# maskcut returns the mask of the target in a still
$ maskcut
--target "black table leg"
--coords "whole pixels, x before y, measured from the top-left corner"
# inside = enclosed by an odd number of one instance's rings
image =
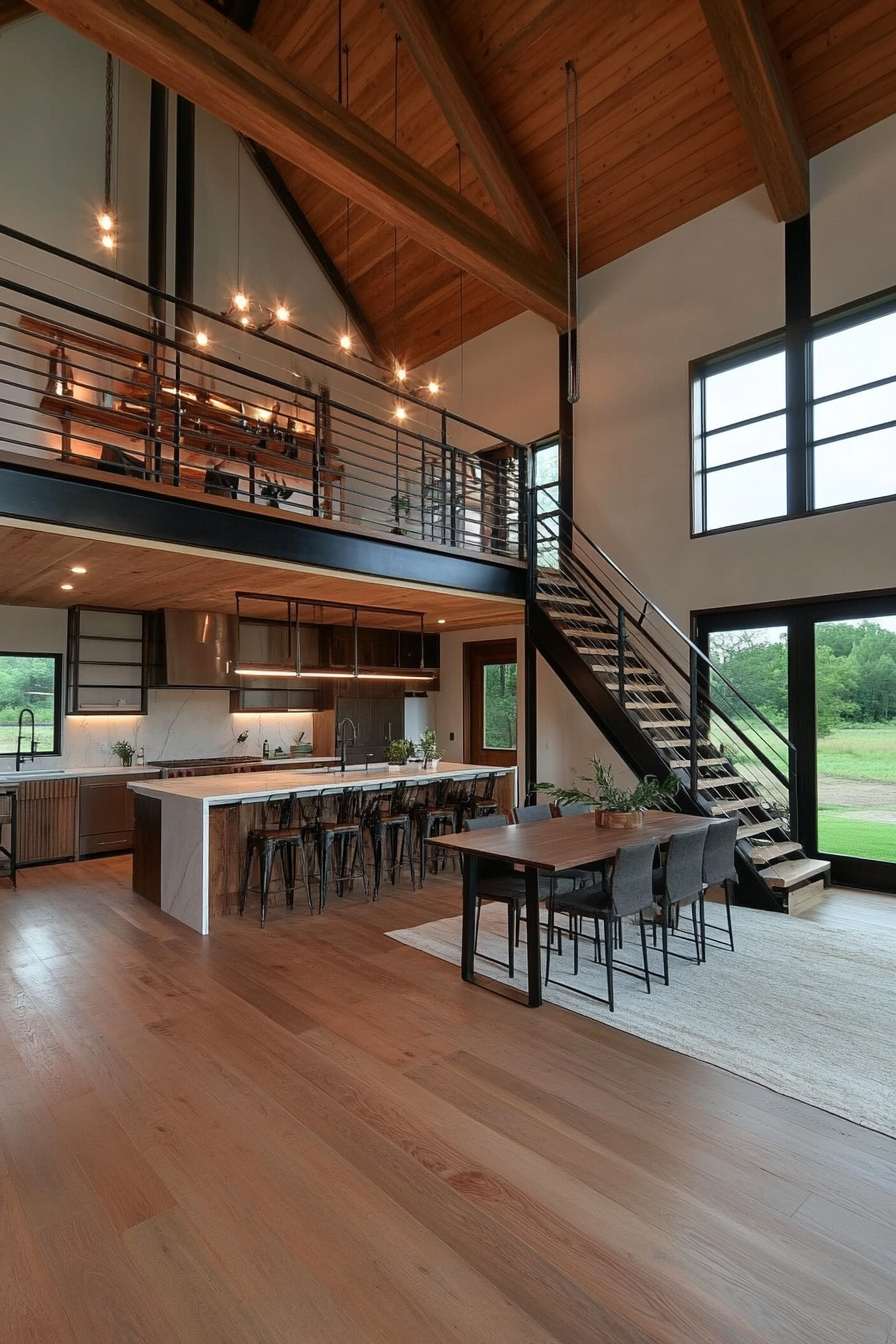
[[[539,871],[533,867],[526,867],[525,872],[526,896],[526,922],[528,977],[528,1003],[530,1007],[538,1007],[542,1005],[539,905]]]
[[[478,865],[478,858],[474,855],[465,855],[463,861],[463,904],[462,927],[461,970],[463,979],[470,982],[474,981],[476,922],[476,896]]]

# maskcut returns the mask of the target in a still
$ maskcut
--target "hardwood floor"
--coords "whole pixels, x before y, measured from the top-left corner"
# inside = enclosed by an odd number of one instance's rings
[[[381,936],[383,931],[459,911],[457,882],[431,878],[422,893],[386,887],[377,906],[333,898],[323,917],[273,908],[264,933],[253,916],[220,918],[205,941],[130,892],[128,859],[22,871],[18,894],[0,882],[0,1255],[4,1341],[14,1344],[495,1344],[885,1344],[896,1339],[896,1142],[728,1074],[549,1005],[535,1012],[461,982],[455,969]]]

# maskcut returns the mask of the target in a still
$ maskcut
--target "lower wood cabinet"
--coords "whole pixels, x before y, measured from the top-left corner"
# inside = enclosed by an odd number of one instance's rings
[[[23,781],[17,785],[17,865],[74,859],[77,852],[77,840],[78,778],[70,777],[55,780]]]
[[[79,857],[86,857],[100,853],[129,849],[133,842],[134,820],[134,794],[128,787],[128,776],[110,778],[82,777],[80,782],[79,823]]]

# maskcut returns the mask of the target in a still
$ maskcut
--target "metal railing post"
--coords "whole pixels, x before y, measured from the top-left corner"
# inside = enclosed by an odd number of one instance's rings
[[[698,782],[698,711],[699,703],[697,650],[692,647],[689,651],[689,692],[690,728],[689,767],[691,793],[694,801],[697,802]]]
[[[312,516],[321,517],[321,415],[320,398],[314,397],[314,439],[312,451]]]
[[[626,690],[625,675],[626,625],[626,616],[625,609],[619,604],[617,610],[617,675],[618,695],[621,706],[625,709]]]
[[[175,350],[175,381],[174,408],[172,438],[172,483],[176,488],[180,483],[180,457],[182,410],[181,381],[182,381],[181,352],[179,345]]]

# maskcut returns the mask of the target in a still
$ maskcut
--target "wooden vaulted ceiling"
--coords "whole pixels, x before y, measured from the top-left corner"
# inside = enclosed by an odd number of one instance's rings
[[[565,238],[564,63],[574,59],[580,87],[581,271],[587,273],[764,181],[780,218],[800,213],[806,202],[807,159],[896,111],[896,7],[891,0],[384,0],[342,0],[342,38],[349,52],[349,109],[386,142],[394,138],[395,25],[403,10],[433,8],[558,240]],[[546,315],[557,308],[557,273],[534,248],[513,255],[514,284],[494,285],[467,272],[462,286],[456,246],[428,245],[399,225],[394,269],[395,219],[384,222],[363,190],[349,207],[346,247],[346,196],[323,181],[320,165],[296,167],[295,140],[272,131],[262,140],[294,198],[340,269],[382,344],[410,366],[418,366],[530,306]],[[237,19],[281,69],[334,98],[338,90],[338,0],[210,0],[237,34]],[[452,192],[457,191],[507,238],[506,221],[470,160],[404,41],[399,49],[398,149]],[[38,5],[156,75],[185,79],[177,62],[161,63],[121,38],[138,13],[153,11],[168,25],[182,13],[195,26],[196,0],[37,0]],[[535,298],[521,297],[529,257]],[[501,247],[485,228],[476,247]],[[471,220],[457,217],[451,228],[460,238]]]

